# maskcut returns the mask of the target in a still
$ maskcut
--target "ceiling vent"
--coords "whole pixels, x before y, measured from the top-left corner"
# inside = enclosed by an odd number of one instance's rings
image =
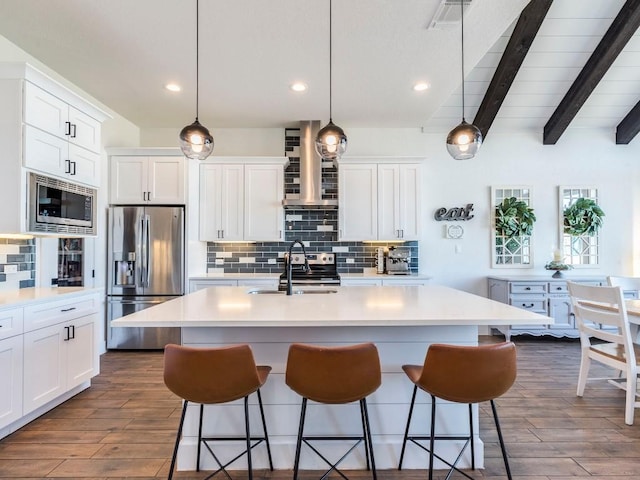
[[[434,16],[429,24],[428,29],[443,29],[452,28],[461,22],[461,15],[460,0],[442,0],[436,11]],[[473,0],[462,0],[463,4],[463,8],[466,13]]]

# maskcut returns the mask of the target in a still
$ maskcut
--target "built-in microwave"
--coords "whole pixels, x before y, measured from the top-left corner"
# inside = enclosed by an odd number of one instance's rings
[[[97,235],[96,215],[97,190],[83,185],[76,184],[30,172],[29,180],[28,228],[29,232],[76,235]]]

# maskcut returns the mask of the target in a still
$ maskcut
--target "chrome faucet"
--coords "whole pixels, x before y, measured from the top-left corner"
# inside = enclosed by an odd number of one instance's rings
[[[305,265],[305,270],[308,271],[309,269],[309,265],[304,245],[301,240],[298,239],[293,241],[290,245],[288,250],[287,265],[287,286],[286,295],[292,295],[292,261],[291,256],[293,247],[297,244],[301,246],[304,257]]]

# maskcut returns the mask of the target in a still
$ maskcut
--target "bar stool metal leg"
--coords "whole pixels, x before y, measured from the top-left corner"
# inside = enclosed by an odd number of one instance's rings
[[[251,445],[251,437],[249,417],[248,402],[248,396],[244,396],[244,411],[245,417],[246,437],[247,453],[248,475],[248,480],[253,480],[252,464]]]
[[[490,402],[492,409],[493,414],[500,445],[504,461],[508,479],[512,480],[512,477],[508,461],[506,449],[503,438],[495,404],[493,399]]]
[[[365,429],[365,448],[368,442],[368,454],[370,457],[372,473],[373,480],[377,480],[377,471],[375,465],[374,455],[373,448],[370,425],[369,421],[367,405],[365,397],[360,401],[362,410],[364,412],[365,424],[366,428]]]
[[[260,389],[258,389],[256,393],[257,393],[258,400],[261,417],[263,426],[263,430],[264,432],[267,451],[269,464],[270,468],[270,471],[273,471],[273,465],[272,458],[267,430],[264,411],[261,395]]]
[[[184,402],[178,429],[172,457],[170,468],[168,476],[168,480],[172,480],[175,466],[178,448],[182,433],[183,426],[187,409],[188,401],[185,400]]]
[[[303,397],[302,401],[300,419],[296,448],[294,463],[293,480],[297,480],[298,478],[299,463],[304,426],[305,417],[306,413],[307,399]]]
[[[402,470],[402,465],[403,459],[405,452],[410,426],[411,419],[416,397],[417,391],[417,386],[414,386],[408,417],[407,423],[403,440],[400,457],[399,462],[398,470]]]
[[[469,404],[469,412],[470,434],[470,442],[471,452],[472,470],[475,470],[475,455],[474,438],[473,419],[472,404]]]
[[[434,457],[435,435],[435,430],[436,408],[436,397],[433,395],[431,395],[432,404],[431,415],[430,443],[429,462],[429,480],[433,480],[433,469]]]
[[[365,410],[366,406],[363,406],[362,400],[359,402],[360,406],[361,416],[363,431],[363,436],[365,440],[364,443],[365,451],[366,469],[370,471],[369,447],[366,434],[367,430],[366,422],[365,417]]]
[[[196,471],[200,471],[201,446],[202,440],[202,435],[203,415],[204,405],[200,403],[199,414],[199,429],[198,433],[197,452],[196,467]]]

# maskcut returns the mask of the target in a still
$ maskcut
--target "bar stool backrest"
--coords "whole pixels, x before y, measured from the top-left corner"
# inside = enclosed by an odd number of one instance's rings
[[[206,404],[223,403],[242,398],[256,391],[261,385],[254,358],[250,346],[245,344],[218,348],[196,348],[170,344],[165,347],[164,354],[164,382],[169,389],[181,398],[191,402]]]
[[[432,394],[445,400],[463,403],[476,403],[495,399],[507,391],[514,383],[517,371],[516,350],[515,345],[511,342],[503,342],[497,344],[474,346],[435,344],[429,346],[420,378],[416,384]]]
[[[348,403],[354,401],[360,400],[377,390],[381,383],[381,375],[380,362],[376,346],[371,343],[332,347],[301,344],[295,343],[290,346],[289,351],[286,372],[286,384],[298,394],[313,401],[330,404]]]

